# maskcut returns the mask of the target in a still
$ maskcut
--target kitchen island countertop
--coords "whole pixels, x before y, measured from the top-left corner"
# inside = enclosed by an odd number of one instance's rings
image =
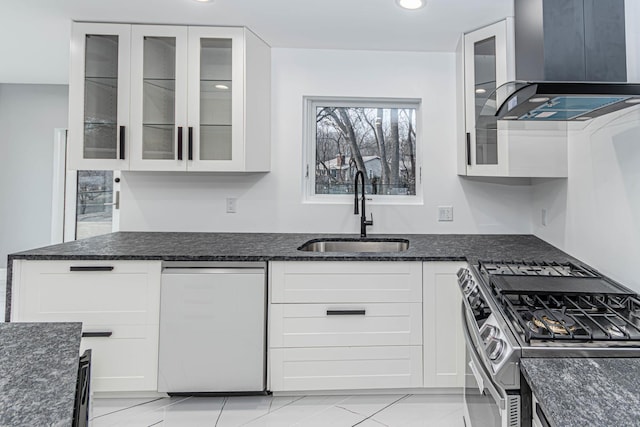
[[[0,426],[71,426],[73,420],[82,323],[0,323]]]
[[[552,427],[583,427],[587,426],[610,427],[634,427],[640,425],[640,383],[637,376],[640,371],[640,358],[526,358],[521,360],[521,370],[540,404],[541,408]]]

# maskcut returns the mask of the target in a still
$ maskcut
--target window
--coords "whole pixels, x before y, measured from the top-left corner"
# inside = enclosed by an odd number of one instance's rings
[[[359,169],[365,172],[365,188],[367,196],[380,203],[421,203],[420,180],[420,166],[418,152],[419,128],[417,124],[420,102],[414,99],[397,100],[362,98],[331,98],[309,97],[305,99],[306,157],[305,171],[306,183],[306,200],[316,202],[351,202],[354,189],[354,176]]]

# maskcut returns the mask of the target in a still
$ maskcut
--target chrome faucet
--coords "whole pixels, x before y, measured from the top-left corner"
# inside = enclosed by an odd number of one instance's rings
[[[366,238],[366,227],[372,225],[373,225],[373,218],[371,213],[371,220],[366,220],[365,201],[365,180],[363,171],[358,170],[356,173],[354,183],[354,214],[357,215],[359,214],[358,201],[358,184],[360,180],[362,186],[361,207],[361,216],[360,220],[361,226],[360,236],[363,238]]]

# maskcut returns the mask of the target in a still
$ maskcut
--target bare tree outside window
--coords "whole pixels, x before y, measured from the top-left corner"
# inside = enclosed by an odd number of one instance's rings
[[[416,195],[416,108],[408,108],[340,106],[326,106],[315,104],[315,144],[315,194],[345,194],[353,192],[353,178],[358,170],[365,172],[366,190],[367,194],[391,195]]]

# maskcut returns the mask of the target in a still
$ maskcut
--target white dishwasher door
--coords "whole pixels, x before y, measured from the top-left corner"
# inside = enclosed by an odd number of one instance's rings
[[[163,268],[161,296],[158,391],[170,393],[244,392],[260,392],[265,390],[265,347],[266,343],[265,300],[265,282],[264,263],[258,268],[227,268],[223,267],[209,268]]]

